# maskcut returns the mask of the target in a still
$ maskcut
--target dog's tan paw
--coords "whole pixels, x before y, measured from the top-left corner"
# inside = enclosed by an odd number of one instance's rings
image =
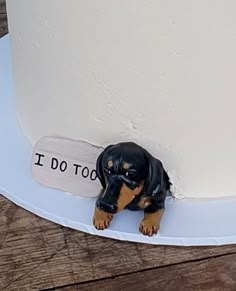
[[[164,209],[160,209],[153,213],[144,213],[144,217],[140,224],[140,225],[139,229],[141,233],[145,235],[152,236],[158,232],[159,231],[161,219],[164,212]]]
[[[106,229],[109,225],[113,217],[113,215],[102,211],[97,208],[96,207],[94,214],[93,220],[93,224],[97,230],[102,230]]]
[[[106,229],[109,225],[111,220],[99,220],[93,219],[93,225],[94,225],[96,229],[101,230],[102,230]]]
[[[157,233],[160,227],[157,223],[154,223],[154,222],[144,218],[140,224],[139,230],[143,235],[152,236]]]

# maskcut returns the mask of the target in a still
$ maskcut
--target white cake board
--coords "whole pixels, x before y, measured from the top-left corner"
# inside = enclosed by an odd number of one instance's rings
[[[154,244],[175,245],[187,246],[194,245],[219,245],[236,243],[236,229],[235,225],[236,217],[236,199],[232,198],[215,200],[205,200],[200,201],[192,200],[174,200],[169,198],[166,204],[166,210],[161,223],[161,229],[159,234],[151,238],[144,236],[138,232],[139,223],[143,215],[142,211],[138,212],[124,211],[116,216],[107,230],[101,231],[97,231],[93,226],[91,222],[94,209],[95,199],[82,198],[67,194],[61,191],[50,189],[40,185],[32,179],[30,172],[32,149],[31,145],[27,142],[17,124],[14,110],[12,94],[13,89],[10,54],[9,35],[0,40],[0,193],[18,205],[42,217],[68,227],[76,229],[92,234],[123,240]]]

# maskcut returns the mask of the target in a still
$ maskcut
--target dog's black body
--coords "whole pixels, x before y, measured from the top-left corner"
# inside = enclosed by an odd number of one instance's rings
[[[129,142],[108,146],[100,155],[97,160],[97,175],[103,187],[103,190],[99,196],[96,203],[96,207],[101,210],[113,214],[117,212],[117,203],[123,185],[131,191],[142,185],[141,192],[134,196],[133,199],[124,207],[130,210],[135,210],[144,209],[144,213],[152,213],[165,208],[165,199],[170,188],[171,184],[168,175],[164,169],[162,163],[143,148],[135,143]],[[140,207],[139,203],[144,198],[148,198],[149,200],[147,207]],[[124,169],[124,165],[126,165],[126,169]]]

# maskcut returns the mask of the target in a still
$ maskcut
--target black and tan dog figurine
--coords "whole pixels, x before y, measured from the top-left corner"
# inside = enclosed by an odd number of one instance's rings
[[[145,235],[152,236],[158,232],[160,225],[161,218],[163,214],[165,206],[165,200],[167,193],[170,189],[171,184],[169,178],[160,161],[155,158],[142,147],[132,142],[126,142],[108,146],[99,156],[96,165],[97,174],[103,188],[97,200],[93,220],[93,224],[97,229],[102,230],[108,227],[112,219],[114,214],[119,212],[125,208],[131,210],[144,210],[144,217],[140,224],[139,231]]]

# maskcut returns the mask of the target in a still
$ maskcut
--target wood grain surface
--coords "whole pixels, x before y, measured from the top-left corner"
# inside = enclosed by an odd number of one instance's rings
[[[8,31],[7,23],[6,6],[5,0],[0,0],[0,37],[4,36]]]
[[[121,290],[125,291],[128,290],[151,290],[172,291],[182,290],[217,291],[236,290],[236,254],[225,257],[212,258],[194,262],[179,264],[161,268],[158,268],[141,272],[136,272],[132,274],[117,277],[110,279],[101,280],[83,284],[55,289],[58,291],[78,290],[83,291],[104,291]]]
[[[236,290],[236,245],[217,247],[184,247],[156,246],[119,241],[90,235],[58,225],[38,217],[15,205],[0,195],[0,290],[114,290],[210,290]],[[7,33],[7,21],[5,5],[5,1],[0,0],[0,37]]]
[[[121,281],[126,281],[127,287],[131,288],[130,282],[139,287],[141,283],[148,288],[149,284],[166,284],[171,280],[175,280],[178,285],[180,273],[184,284],[188,286],[198,278],[197,284],[216,284],[219,280],[222,286],[228,287],[229,281],[234,288],[236,283],[235,271],[236,245],[217,247],[177,247],[157,246],[126,242],[122,242],[114,240],[90,235],[64,227],[40,218],[17,206],[1,196],[0,201],[0,290],[35,290],[69,286],[83,283],[80,288],[89,288],[93,290],[98,286],[110,288],[111,282],[119,285]],[[91,285],[94,280],[97,285]],[[221,272],[223,277],[218,278]],[[106,279],[103,284],[102,279]]]

